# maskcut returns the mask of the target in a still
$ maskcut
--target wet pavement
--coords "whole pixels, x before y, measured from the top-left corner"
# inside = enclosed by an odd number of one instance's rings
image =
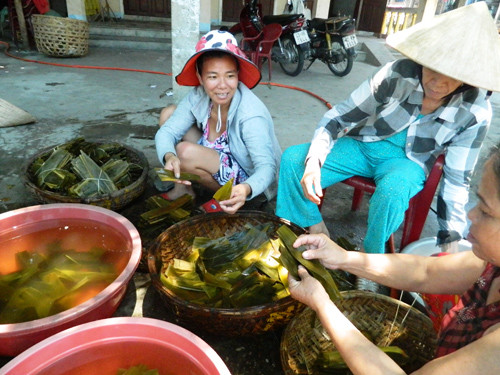
[[[144,199],[158,193],[153,186],[154,168],[160,166],[156,156],[153,138],[157,128],[158,114],[165,105],[176,102],[177,98],[171,96],[172,80],[170,74],[171,64],[169,53],[154,51],[92,48],[87,56],[79,58],[50,58],[34,51],[22,52],[12,48],[10,52],[25,59],[41,61],[49,65],[15,59],[0,52],[0,98],[5,100],[29,112],[38,120],[34,123],[20,126],[0,128],[0,213],[39,203],[24,184],[26,163],[29,158],[47,148],[82,136],[89,140],[104,140],[120,142],[141,151],[147,158],[151,169],[145,193],[134,203],[119,212],[134,222],[144,208]],[[296,77],[285,76],[277,64],[273,64],[272,82],[286,87],[260,84],[254,90],[268,107],[273,117],[277,136],[283,149],[291,145],[309,141],[318,121],[327,109],[325,103],[312,95],[295,89],[307,90],[332,104],[342,100],[379,67],[356,60],[352,73],[342,78],[334,76],[325,65],[318,61]],[[226,338],[194,332],[215,348],[233,374],[282,374],[279,356],[280,330],[260,336],[248,338]],[[329,188],[323,213],[333,239],[342,236],[358,246],[362,241],[367,215],[367,198],[358,212],[350,212],[352,189],[342,184]],[[126,298],[116,313],[117,316],[146,316],[175,322],[175,318],[165,306],[150,284],[147,272],[138,272],[129,286]],[[500,140],[500,98],[495,93],[492,98],[495,118],[482,151],[481,163],[488,148]],[[434,236],[437,231],[435,214],[430,212],[422,237]],[[270,213],[274,212],[274,201],[262,205],[253,201],[246,208],[263,210]],[[117,70],[89,69],[80,66],[127,68],[131,71]],[[371,44],[386,48],[381,39],[371,38]],[[50,63],[70,65],[73,67],[54,66]],[[263,67],[263,76],[267,79],[267,67]],[[400,237],[400,230],[396,235],[396,244]],[[138,70],[156,72],[161,74],[146,73]],[[1,364],[10,358],[3,358]]]

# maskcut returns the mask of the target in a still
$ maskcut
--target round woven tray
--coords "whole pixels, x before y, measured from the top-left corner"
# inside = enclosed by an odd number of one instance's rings
[[[110,194],[88,198],[73,197],[50,191],[39,188],[36,184],[36,177],[30,172],[31,166],[35,160],[48,154],[58,145],[53,146],[44,150],[30,158],[26,164],[24,171],[24,181],[27,188],[40,203],[78,203],[89,204],[98,206],[113,210],[118,210],[124,207],[140,196],[145,191],[148,173],[148,163],[144,154],[126,145],[120,144],[127,152],[127,158],[129,162],[136,163],[142,167],[142,173],[133,183],[126,187],[116,191]],[[94,142],[100,144],[110,142]]]
[[[289,296],[268,304],[238,309],[229,309],[205,307],[179,298],[162,284],[158,274],[175,258],[185,259],[191,251],[192,239],[198,235],[215,239],[242,230],[245,224],[273,223],[277,228],[283,224],[287,225],[298,235],[305,233],[304,229],[273,215],[257,211],[242,211],[232,215],[221,213],[214,213],[199,215],[175,224],[159,235],[149,250],[148,265],[153,285],[160,294],[167,307],[171,309],[178,319],[180,324],[191,330],[198,330],[223,336],[246,336],[263,333],[286,325],[295,314],[303,309],[303,305]]]
[[[409,373],[415,371],[433,358],[436,346],[436,335],[431,321],[427,316],[411,306],[390,297],[366,291],[346,291],[342,292],[344,298],[335,302],[339,308],[359,330],[370,334],[374,343],[380,346],[396,345],[407,353],[410,359],[403,369]],[[335,350],[334,345],[318,320],[314,311],[308,307],[290,321],[281,338],[280,354],[283,370],[286,375],[309,374],[315,374],[314,364],[320,352]],[[405,316],[404,324],[400,324]],[[351,374],[347,370],[344,374]]]
[[[34,38],[38,51],[49,56],[62,57],[77,57],[84,56],[88,53],[89,41],[89,23],[84,21],[69,18],[49,16],[45,15],[36,14],[31,17],[34,33]]]

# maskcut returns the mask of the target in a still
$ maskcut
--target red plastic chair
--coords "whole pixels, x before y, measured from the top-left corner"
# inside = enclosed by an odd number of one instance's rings
[[[282,34],[282,28],[280,24],[274,23],[265,26],[261,32],[256,36],[243,38],[241,42],[241,48],[249,57],[251,61],[255,63],[260,71],[262,67],[263,58],[267,58],[268,64],[269,81],[271,81],[271,55],[272,47]]]
[[[444,163],[444,155],[442,154],[437,159],[426,181],[422,190],[410,200],[408,209],[406,209],[402,236],[399,250],[403,249],[409,244],[419,239],[421,234],[434,196],[442,175]],[[356,211],[360,206],[364,193],[373,194],[375,190],[376,186],[373,179],[357,176],[341,181],[350,186],[354,187],[354,191],[351,210]],[[394,243],[394,235],[392,234],[386,244],[386,249],[393,254],[396,251]],[[326,191],[324,188],[323,193],[323,198],[319,206],[320,211],[322,206]]]

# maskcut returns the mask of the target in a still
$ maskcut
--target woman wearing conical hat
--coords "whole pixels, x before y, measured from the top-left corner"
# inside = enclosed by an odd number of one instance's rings
[[[438,244],[447,249],[453,249],[464,234],[466,227],[465,205],[468,200],[469,183],[486,133],[492,117],[488,91],[500,91],[500,47],[497,30],[485,3],[481,2],[445,13],[388,37],[387,44],[406,56],[385,66],[357,88],[346,101],[340,103],[327,112],[320,121],[310,144],[293,146],[285,151],[282,157],[277,202],[276,214],[310,230],[311,233],[328,233],[318,207],[323,189],[355,175],[373,178],[377,186],[370,201],[367,230],[363,245],[365,253],[383,253],[389,236],[401,225],[410,199],[422,189],[427,176],[437,157],[445,153],[443,177],[438,194]]]
[[[485,4],[481,2],[445,13],[428,23],[418,25],[388,38],[387,42],[409,58],[397,61],[384,68],[352,95],[350,99],[333,109],[320,124],[310,153],[315,165],[311,166],[307,160],[304,180],[308,180],[307,174],[319,175],[308,181],[320,186],[318,163],[321,163],[321,185],[331,172],[324,167],[333,163],[329,158],[332,153],[340,160],[346,160],[345,156],[335,151],[345,138],[349,143],[360,142],[359,149],[372,156],[374,150],[364,145],[385,142],[384,153],[379,153],[369,161],[377,166],[375,159],[390,159],[399,147],[405,154],[393,167],[406,177],[408,170],[420,176],[418,168],[407,167],[409,160],[422,169],[441,151],[446,155],[445,177],[439,200],[441,242],[452,241],[460,237],[463,224],[462,212],[467,196],[468,182],[491,117],[491,112],[484,90],[500,91],[500,84],[498,35]],[[422,375],[500,375],[500,144],[491,150],[488,160],[482,167],[482,177],[477,191],[478,203],[468,214],[471,224],[466,237],[472,245],[471,251],[462,251],[442,257],[429,257],[407,254],[379,254],[344,250],[322,233],[301,236],[293,245],[307,247],[302,255],[305,260],[317,259],[328,269],[341,269],[380,284],[401,290],[442,295],[461,294],[459,302],[449,310],[440,323],[435,358],[411,374]],[[362,322],[350,322],[330,299],[320,283],[299,266],[298,278],[289,277],[290,295],[314,310],[326,331],[352,373],[357,375],[402,374],[408,373],[356,328],[364,326]],[[324,151],[325,159],[314,155],[314,145],[321,149],[320,140],[333,149]],[[412,191],[403,177],[393,187],[394,191]],[[389,202],[394,196],[389,188],[382,198]],[[396,323],[404,327],[404,316],[397,315]],[[354,159],[353,148],[341,147]],[[348,134],[339,139],[345,128]],[[411,193],[399,199],[408,200]]]
[[[251,90],[261,80],[261,74],[256,65],[249,61],[239,48],[233,35],[226,31],[214,30],[204,35],[195,46],[196,52],[189,58],[180,74],[175,77],[178,85],[195,86],[177,106],[171,105],[162,110],[159,122],[160,127],[155,138],[158,157],[164,168],[173,171],[178,178],[181,171],[200,175],[203,187],[215,191],[233,178],[233,186],[230,198],[219,203],[222,210],[232,215],[248,201],[264,193],[269,200],[275,196],[281,149],[275,134],[272,118],[266,107]],[[194,194],[190,181],[177,181],[173,189],[168,192],[167,199],[175,199],[184,194]]]

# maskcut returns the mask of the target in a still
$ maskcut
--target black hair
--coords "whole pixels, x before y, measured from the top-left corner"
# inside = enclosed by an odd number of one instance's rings
[[[226,56],[230,56],[235,61],[236,65],[237,71],[239,71],[239,64],[238,59],[231,54],[223,51],[216,50],[212,50],[201,54],[196,61],[196,68],[197,72],[201,75],[201,74],[205,60],[209,58],[222,58]]]

